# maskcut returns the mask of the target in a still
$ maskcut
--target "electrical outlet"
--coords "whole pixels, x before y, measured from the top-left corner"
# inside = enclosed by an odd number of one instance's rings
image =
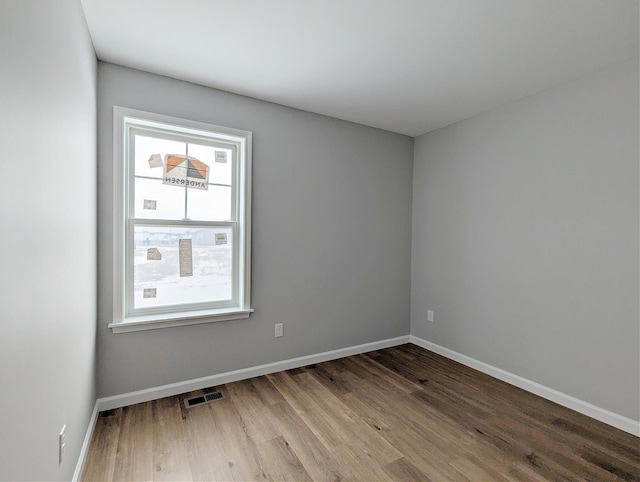
[[[427,313],[427,321],[432,322],[434,322],[434,312],[430,310],[428,310]]]
[[[275,337],[282,337],[283,335],[283,323],[277,323],[279,324],[275,324]]]
[[[65,454],[66,442],[66,423],[62,428],[59,434],[58,440],[59,444],[59,465],[62,464],[63,458],[64,452]]]

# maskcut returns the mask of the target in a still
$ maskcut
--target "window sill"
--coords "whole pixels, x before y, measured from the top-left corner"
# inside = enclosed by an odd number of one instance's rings
[[[123,333],[189,325],[208,323],[248,318],[254,309],[241,309],[231,310],[225,309],[223,310],[207,310],[188,312],[169,313],[161,315],[151,315],[131,317],[121,322],[110,323],[108,327],[112,329],[114,333]]]

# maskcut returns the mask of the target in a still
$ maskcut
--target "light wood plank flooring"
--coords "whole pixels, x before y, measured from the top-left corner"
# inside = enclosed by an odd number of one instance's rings
[[[82,477],[84,481],[99,480],[413,480],[640,480],[640,439],[514,387],[421,348],[409,344],[171,397],[100,413]],[[226,399],[188,409],[184,408],[183,399],[216,390],[224,392]]]

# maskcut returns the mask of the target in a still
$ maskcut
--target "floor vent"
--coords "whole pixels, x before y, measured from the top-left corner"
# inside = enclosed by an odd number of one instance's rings
[[[224,399],[224,395],[220,392],[211,392],[213,393],[208,393],[201,396],[194,397],[189,399],[185,399],[184,402],[186,408],[190,408],[207,403]]]

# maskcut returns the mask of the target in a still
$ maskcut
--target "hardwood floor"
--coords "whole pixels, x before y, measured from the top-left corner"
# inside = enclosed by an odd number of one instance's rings
[[[242,381],[100,413],[81,480],[524,480],[640,480],[640,439],[413,345],[405,345]],[[183,399],[220,389],[227,398],[186,410]]]

